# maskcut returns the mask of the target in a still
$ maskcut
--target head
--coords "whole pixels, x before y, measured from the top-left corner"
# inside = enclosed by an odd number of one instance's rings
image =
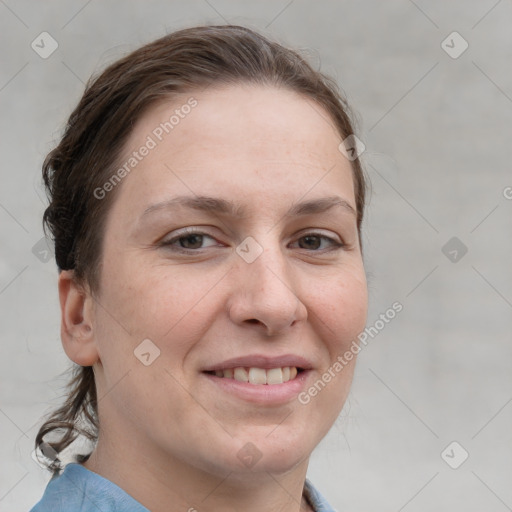
[[[64,433],[50,444],[59,453],[81,433],[92,439],[129,440],[154,461],[173,458],[211,473],[254,471],[244,461],[244,450],[254,450],[262,470],[283,473],[306,459],[330,428],[344,405],[353,376],[354,358],[337,371],[332,368],[365,326],[367,306],[366,282],[362,258],[361,233],[365,199],[365,181],[359,159],[348,159],[338,147],[353,131],[346,103],[331,80],[311,68],[300,55],[241,26],[196,27],[172,33],[122,58],[91,82],[70,118],[60,144],[48,156],[42,168],[50,202],[43,219],[54,239],[61,301],[63,347],[75,366],[66,403],[44,423],[35,441],[38,446],[51,431]],[[230,389],[228,372],[235,367],[298,367],[297,388],[280,384],[284,396],[263,397],[261,383],[256,393]],[[283,371],[250,371],[250,378],[282,378]],[[296,389],[306,391],[321,379],[323,383],[309,399],[298,400]],[[327,370],[332,378],[322,379]]]

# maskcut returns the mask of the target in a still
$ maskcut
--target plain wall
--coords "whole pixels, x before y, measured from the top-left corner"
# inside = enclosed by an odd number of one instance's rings
[[[90,75],[133,49],[174,29],[205,23],[233,23],[251,26],[307,53],[315,65],[336,78],[357,113],[365,150],[363,158],[372,186],[363,239],[370,294],[369,326],[397,300],[404,309],[361,349],[351,393],[343,413],[311,458],[309,477],[338,511],[503,511],[512,509],[512,263],[512,102],[512,3],[508,1],[409,1],[403,0],[238,2],[222,0],[111,2],[6,0],[0,3],[2,61],[0,73],[1,138],[0,223],[2,240],[0,263],[0,371],[1,375],[0,406],[0,511],[26,511],[40,498],[49,477],[30,457],[42,415],[59,404],[65,377],[57,377],[70,366],[60,343],[60,321],[54,260],[46,261],[40,245],[45,197],[41,182],[41,162],[56,142]],[[59,44],[52,56],[42,59],[30,46],[46,30]],[[470,457],[455,470],[462,459],[464,449]]]

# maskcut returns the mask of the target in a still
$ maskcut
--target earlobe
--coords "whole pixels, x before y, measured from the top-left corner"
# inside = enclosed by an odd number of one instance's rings
[[[72,270],[62,270],[59,275],[58,284],[61,313],[61,338],[64,350],[69,358],[78,365],[85,366],[91,366],[99,360],[99,355],[93,328],[94,322],[94,317],[92,305],[92,296],[76,279]]]

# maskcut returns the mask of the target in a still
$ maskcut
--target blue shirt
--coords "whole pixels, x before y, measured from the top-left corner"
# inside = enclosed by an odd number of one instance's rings
[[[77,463],[68,463],[60,475],[55,475],[48,483],[42,498],[29,512],[151,512],[119,487],[110,481]],[[304,495],[316,512],[336,512],[313,486],[307,478],[304,487]]]

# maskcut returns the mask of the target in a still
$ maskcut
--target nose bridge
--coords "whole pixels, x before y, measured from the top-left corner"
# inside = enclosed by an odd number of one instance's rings
[[[280,256],[272,253],[276,250],[265,249],[253,269],[253,271],[257,278],[256,283],[256,288],[262,293],[266,295],[272,292],[280,295],[285,294],[290,294],[294,295],[293,290],[293,285],[289,277],[289,273],[285,263]]]
[[[284,250],[276,236],[276,229],[258,236],[258,240],[253,239],[252,244],[251,251],[256,251],[252,254],[255,258],[251,263],[247,262],[247,269],[248,274],[254,276],[256,287],[264,290],[271,291],[274,287],[278,288],[285,287],[288,292],[293,294],[293,285],[291,281],[290,270]]]
[[[296,285],[293,281],[287,257],[274,231],[270,231],[259,236],[259,240],[249,237],[237,248],[237,252],[241,259],[238,263],[240,285],[233,295],[232,312],[233,319],[238,322],[257,320],[266,326],[267,330],[271,333],[279,332],[305,316],[305,308],[297,295]]]

